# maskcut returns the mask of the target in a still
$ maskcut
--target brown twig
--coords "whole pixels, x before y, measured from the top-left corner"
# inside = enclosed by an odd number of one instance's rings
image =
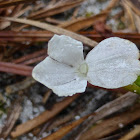
[[[31,59],[21,63],[21,64],[28,65],[36,63],[41,61],[47,57],[46,53],[45,55],[43,55],[39,57]]]
[[[31,76],[31,73],[33,68],[32,67],[23,65],[10,63],[6,62],[0,62],[0,71],[2,72],[6,72],[11,73],[18,74],[26,76]]]
[[[40,50],[31,54],[26,55],[22,57],[12,61],[14,63],[18,63],[16,64],[20,63],[23,63],[29,60],[39,57],[43,55],[43,56],[46,55],[47,55],[47,50],[45,49],[41,49],[43,50]]]
[[[29,41],[35,42],[48,41],[54,34],[47,31],[21,31],[17,32],[11,31],[0,31],[0,40],[3,41],[3,40],[8,41],[12,41],[14,42],[15,41],[17,42],[26,41],[24,42]],[[117,32],[113,32],[114,36],[115,36],[127,39],[132,41],[136,43],[140,42],[140,34],[138,33],[129,33]],[[82,31],[78,33],[81,34],[94,40],[98,41],[98,42],[104,39],[105,38],[98,33],[94,31]]]

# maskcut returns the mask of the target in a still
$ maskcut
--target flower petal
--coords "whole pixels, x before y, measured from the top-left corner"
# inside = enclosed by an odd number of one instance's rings
[[[50,41],[49,40],[48,47],[48,55],[52,58],[62,63],[64,63],[71,66],[76,66],[76,65],[81,63],[84,59],[83,52],[83,44],[81,42],[71,38],[71,37],[63,35],[54,35]]]
[[[57,94],[59,96],[71,96],[76,93],[80,93],[85,91],[87,85],[87,81],[86,80],[82,80],[78,79],[80,80],[74,80],[70,82],[63,85],[53,87],[53,92]]]
[[[110,38],[103,41],[94,49],[89,53],[86,59],[86,61],[88,65],[89,70],[88,71],[87,77],[89,82],[94,85],[106,88],[117,88],[125,86],[133,83],[137,78],[137,77],[140,73],[140,63],[138,60],[138,58],[139,52],[137,48],[133,43],[123,39],[116,38],[112,37],[114,38]]]
[[[54,60],[49,57],[48,57],[36,66],[35,67],[33,70],[32,75],[34,78],[35,79],[46,86],[50,88],[52,88],[52,87],[64,84],[74,80],[76,77],[75,71],[74,68],[71,67],[67,65],[61,63]]]
[[[100,42],[95,48],[90,51],[86,58],[86,60],[88,63],[92,62],[96,62],[100,60],[109,59],[113,58],[111,57],[120,56],[126,56],[136,59],[140,58],[139,57],[139,51],[135,44],[129,41],[130,40],[123,39],[116,37],[112,37],[107,39],[106,39]]]

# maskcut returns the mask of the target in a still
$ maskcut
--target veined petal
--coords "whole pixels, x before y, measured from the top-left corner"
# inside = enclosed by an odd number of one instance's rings
[[[81,42],[71,38],[71,37],[63,35],[54,35],[50,41],[49,40],[48,47],[48,55],[52,58],[62,63],[64,63],[71,66],[75,66],[79,64],[84,60],[83,51],[83,44]]]
[[[124,56],[129,57],[136,59],[140,58],[139,57],[139,51],[135,44],[129,41],[130,40],[123,39],[116,37],[113,37],[106,39],[102,41],[93,49],[89,52],[86,58],[86,62],[90,63],[94,62],[98,62],[98,61],[106,59],[106,60],[111,59],[114,57]]]
[[[79,80],[81,79],[77,80],[76,79],[68,83],[58,86],[53,87],[53,89],[52,89],[54,93],[55,93],[59,96],[71,96],[76,93],[80,93],[85,91],[87,85],[87,81],[85,80]]]
[[[48,57],[36,66],[35,67],[33,70],[32,75],[34,79],[35,79],[46,86],[50,88],[53,88],[51,87],[62,85],[69,82],[73,81],[76,77],[75,71],[72,67],[61,63],[54,60],[49,57]]]
[[[137,78],[137,77],[140,73],[140,63],[138,60],[139,51],[138,50],[136,46],[132,43],[123,39],[115,38],[117,37],[105,40],[98,44],[94,52],[94,49],[89,53],[86,59],[86,61],[88,65],[89,70],[88,71],[87,77],[89,82],[94,85],[106,88],[111,88],[109,89],[122,87],[133,83]],[[118,42],[115,41],[119,40],[118,41]],[[114,40],[114,45],[113,43]]]

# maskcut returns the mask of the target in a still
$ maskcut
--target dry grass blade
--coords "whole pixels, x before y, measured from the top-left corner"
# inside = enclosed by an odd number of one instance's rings
[[[74,21],[67,22],[63,24],[64,23],[60,24],[59,28],[60,27],[62,27],[66,29],[71,31],[76,32],[82,29],[89,27],[99,20],[105,20],[107,17],[107,13],[102,13],[88,18],[81,18],[73,20]]]
[[[140,33],[140,27],[139,29],[140,25],[140,17],[133,12],[132,12],[134,17],[135,25],[137,29],[138,33]]]
[[[48,41],[54,34],[48,31],[43,31],[37,30],[39,31],[20,31],[16,32],[12,31],[0,31],[0,41],[10,41],[15,42],[28,41],[35,42]],[[117,32],[113,32],[114,36],[115,36],[127,39],[135,43],[140,43],[140,34],[138,33],[129,33]],[[84,31],[80,32],[82,31],[78,32],[80,34],[87,37],[97,41],[98,42],[102,41],[104,38],[98,33],[94,31]],[[47,50],[45,51],[44,49],[44,53],[41,55],[46,54]],[[19,62],[13,61],[14,63],[18,63]],[[27,57],[29,56],[24,56]]]
[[[16,64],[5,62],[0,62],[0,71],[3,72],[11,73],[27,76],[31,76],[31,73],[33,68],[29,66],[22,65]]]
[[[130,19],[135,27],[140,34],[140,28],[139,30],[140,24],[140,17],[139,16],[140,12],[139,8],[138,10],[137,7],[133,5],[130,1],[126,0],[123,2],[123,5],[130,14],[131,14]]]
[[[135,102],[138,97],[138,95],[131,92],[128,92],[128,93],[108,103],[104,105],[95,111],[96,115],[97,114],[94,118],[94,116],[89,119],[84,125],[83,123],[84,129],[81,131],[80,131],[79,135],[78,133],[76,139],[79,140],[80,140],[82,134],[86,131],[96,122],[101,119],[103,119],[103,118],[116,112],[131,105]]]
[[[81,30],[81,29],[89,27],[95,23],[100,20],[105,21],[109,13],[120,0],[114,0],[112,1],[111,1],[106,9],[105,9],[100,13],[94,16],[87,18],[82,18],[76,19],[72,21],[68,22],[65,23],[60,25],[59,27],[63,27],[64,28],[75,32]]]
[[[10,13],[10,16],[14,16],[19,13],[17,12],[20,12],[20,9],[21,11],[24,6],[24,4],[20,4],[16,6],[15,6],[14,10],[13,8],[11,15]]]
[[[135,31],[136,30],[136,27],[135,27],[135,21],[134,20],[133,14],[131,8],[127,4],[125,1],[122,1],[122,3],[126,12],[125,13],[126,13],[126,18],[127,18],[127,21],[128,23],[127,23],[131,29]],[[128,20],[129,17],[129,20]],[[128,21],[130,21],[128,22]],[[131,22],[129,23],[129,22]]]
[[[43,18],[57,14],[61,13],[72,8],[77,6],[83,2],[85,0],[76,0],[74,1],[65,1],[62,3],[58,2],[58,5],[57,3],[49,8],[46,8],[39,11],[35,12],[28,17],[28,18],[33,19],[39,19]]]
[[[116,4],[118,4],[120,0],[114,0],[110,1],[110,2],[106,9],[101,12],[109,12],[113,9],[111,8],[114,8]]]
[[[136,136],[140,134],[140,125],[137,126],[133,129],[135,130],[133,130],[118,140],[131,140],[135,138]],[[134,113],[132,117],[135,116]]]
[[[30,6],[25,7],[24,9],[22,9],[13,16],[14,17],[19,17],[25,13],[26,12],[32,9],[32,7]]]
[[[43,49],[41,50],[36,52],[23,56],[22,57],[12,61],[14,63],[22,64],[27,65],[33,64],[39,62],[47,57],[47,49]]]
[[[31,59],[37,58],[41,56],[47,55],[47,49],[42,49],[42,50],[29,54],[21,57],[17,59],[12,61],[14,63],[20,64],[19,63],[21,64],[27,62],[29,60],[33,60]]]
[[[57,131],[49,136],[43,139],[46,140],[58,140],[60,139],[67,134],[67,133],[78,125],[80,124],[88,118],[89,116],[93,118],[94,119],[94,123],[99,120],[118,111],[119,110],[130,105],[135,101],[138,96],[134,94],[129,92],[129,93],[126,94],[107,104],[106,104],[93,113],[82,118],[68,125],[61,128]],[[124,102],[126,103],[123,105],[119,103]],[[91,126],[93,124],[92,122]]]
[[[26,122],[22,124],[17,126],[15,130],[16,131],[11,132],[11,136],[14,137],[14,138],[24,134],[29,131],[38,126],[44,123],[49,120],[55,116],[65,108],[71,103],[78,97],[79,97],[79,94],[78,94],[74,95],[75,96],[65,98],[64,100],[60,102],[55,104],[51,110],[48,110],[44,112],[35,118]]]
[[[13,31],[0,31],[0,37],[7,37],[5,38],[11,37],[9,38],[18,37],[35,37],[39,38],[40,37],[45,37],[43,38],[47,37],[45,38],[50,37],[54,36],[52,35],[54,34],[48,31],[43,31],[39,30],[37,31],[15,31],[17,32]]]
[[[90,116],[94,114],[93,112],[93,114],[86,116],[74,122],[69,125],[67,125],[61,128],[57,131],[51,135],[47,137],[42,139],[43,140],[60,140],[61,139],[69,132],[74,128],[79,125],[86,119]]]
[[[46,53],[45,55],[43,55],[39,57],[31,59],[21,63],[22,64],[26,65],[30,65],[41,61],[45,59],[47,57]]]
[[[66,21],[63,21],[49,17],[48,17],[44,20],[50,23],[58,25],[59,24],[61,24]]]
[[[79,35],[75,33],[62,28],[58,27],[45,23],[44,23],[37,21],[30,20],[24,19],[14,18],[10,18],[8,17],[4,18],[0,17],[3,19],[11,21],[20,23],[27,24],[43,29],[50,31],[57,34],[63,34],[71,37],[82,42],[87,45],[93,48],[93,47],[97,45],[97,42],[90,39],[81,35]]]
[[[0,6],[1,8],[13,5],[23,3],[28,3],[33,1],[37,1],[35,0],[10,0],[8,1],[4,1],[0,2]]]
[[[0,41],[6,41],[17,42],[26,41],[31,42],[48,41],[53,35],[54,34],[48,31],[16,31],[18,32],[12,31],[0,31]]]
[[[2,128],[2,131],[0,135],[0,139],[2,139],[8,137],[8,136],[10,132],[14,126],[14,125],[16,122],[19,116],[22,109],[21,103],[22,99],[21,97],[20,99],[16,100],[14,104],[13,104],[11,109],[8,115],[8,118],[7,118],[5,126]]]
[[[122,38],[127,39],[131,41],[136,43],[140,43],[140,34],[138,33],[129,33],[117,32],[113,32],[114,36],[116,36]],[[90,32],[85,31],[83,32],[81,32],[79,33],[92,39],[98,40],[97,41],[99,42],[103,40],[104,38],[99,34],[93,31],[88,31]]]
[[[80,140],[96,140],[104,137],[110,134],[119,129],[120,129],[119,125],[122,124],[125,126],[126,125],[127,125],[132,122],[140,118],[140,113],[139,108],[140,110],[140,104],[137,105],[132,108],[134,109],[131,109],[126,112],[124,112],[116,116],[110,118],[106,120],[104,120],[100,123],[95,126],[92,127],[87,131],[81,135]],[[120,139],[123,140],[130,140],[127,136],[127,139]]]
[[[38,42],[47,42],[50,38],[45,37],[41,38],[33,37],[35,38],[29,37],[31,38],[27,37],[21,37],[23,38],[19,37],[15,37],[11,38],[0,38],[0,42],[5,41],[6,43],[6,41],[20,43],[26,41],[30,43],[35,42],[33,43]]]
[[[131,8],[132,8],[133,11],[139,16],[140,16],[140,11],[133,3],[128,0],[124,0],[125,3]]]
[[[122,88],[116,89],[105,89],[101,87],[97,87],[88,83],[87,84],[86,94],[75,94],[74,96],[65,98],[63,97],[58,97],[50,90],[41,84],[38,83],[31,77],[33,68],[40,61],[47,57],[47,47],[48,41],[52,38],[54,34],[62,35],[66,35],[80,41],[84,44],[84,53],[85,55],[89,53],[91,49],[104,39],[113,36],[127,39],[137,44],[140,49],[140,33],[138,33],[140,24],[140,2],[138,6],[138,0],[114,0],[110,1],[98,0],[18,0],[0,0],[0,66],[0,115],[1,116],[0,123],[4,126],[0,128],[0,139],[33,139],[52,140],[95,140],[99,139],[106,140],[113,140],[118,139],[122,140],[140,137],[140,127],[135,128],[140,118],[140,103],[136,102],[139,98],[137,94],[130,92]],[[8,107],[14,105],[12,103],[21,98],[23,99],[11,109],[11,113],[7,113]],[[128,20],[124,19],[126,14]],[[7,114],[7,119],[5,122],[5,117]]]
[[[48,90],[44,95],[42,102],[44,104],[47,102],[52,92],[52,90]]]
[[[70,113],[64,116],[62,116],[58,118],[55,118],[57,119],[53,122],[51,123],[53,124],[49,124],[51,125],[47,127],[46,130],[49,131],[54,129],[52,128],[55,128],[63,126],[65,126],[63,125],[71,121],[72,119],[73,121],[73,119],[77,113],[73,112],[70,112]],[[68,129],[69,129],[69,128],[68,127]]]
[[[119,134],[113,134],[115,135],[108,136],[104,138],[98,139],[101,140],[117,140],[121,135],[122,137],[122,133],[117,133]]]

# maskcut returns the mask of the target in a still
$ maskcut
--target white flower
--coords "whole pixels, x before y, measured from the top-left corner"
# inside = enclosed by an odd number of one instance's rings
[[[112,89],[122,87],[133,83],[137,78],[140,73],[140,63],[138,59],[139,57],[139,51],[134,43],[127,40],[116,37],[112,37],[104,40],[98,44],[95,48],[90,51],[85,60],[83,54],[83,45],[81,42],[64,35],[54,35],[48,44],[48,57],[36,66],[33,70],[32,75],[35,79],[49,88],[53,89],[53,92],[60,96],[70,96],[76,93],[80,93],[85,91],[87,85],[87,81],[92,84],[96,86]]]

